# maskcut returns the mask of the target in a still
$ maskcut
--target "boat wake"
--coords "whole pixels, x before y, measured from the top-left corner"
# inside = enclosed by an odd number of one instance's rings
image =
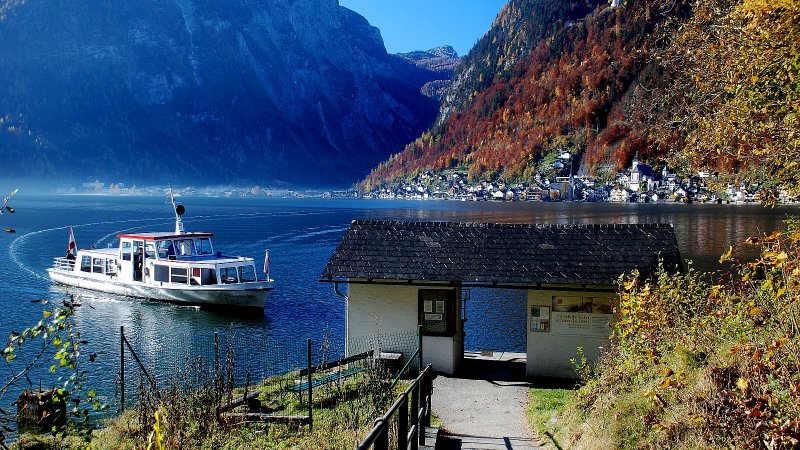
[[[38,280],[49,281],[48,277],[32,269],[29,264],[25,264],[21,258],[25,253],[23,249],[27,242],[36,236],[51,232],[68,230],[71,225],[63,225],[29,232],[16,237],[9,246],[9,257],[22,271]],[[111,242],[116,235],[139,228],[144,223],[151,223],[155,225],[167,224],[171,223],[170,218],[166,217],[147,219],[142,218],[108,221],[90,222],[71,226],[75,229],[78,228],[116,224],[137,224],[114,231],[103,236],[95,242],[95,246],[100,247],[102,243]],[[192,217],[192,222],[198,223],[225,220],[236,218],[273,216],[308,216],[325,214],[325,211],[308,211],[288,213],[284,211],[279,211],[244,213],[220,215],[201,215]],[[311,229],[304,230],[299,234],[293,232],[294,236],[291,240],[297,240],[316,235],[343,231],[347,228],[338,228],[321,230]]]
[[[69,229],[70,225],[54,227],[29,232],[19,236],[13,240],[9,246],[9,258],[25,272],[39,280],[48,280],[47,277],[33,270],[20,259],[19,255],[22,254],[19,250],[21,246],[25,244],[29,239],[35,236],[55,231],[61,231]],[[122,223],[130,223],[146,221],[148,219],[127,219],[129,220],[107,221],[86,223],[72,226],[74,228]],[[162,217],[160,220],[165,220]]]

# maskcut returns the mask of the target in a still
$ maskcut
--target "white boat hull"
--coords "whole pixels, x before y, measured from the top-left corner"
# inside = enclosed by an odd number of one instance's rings
[[[268,292],[271,288],[271,281],[261,281],[250,283],[242,283],[235,286],[227,285],[154,285],[141,282],[122,282],[116,281],[106,276],[82,272],[65,270],[57,268],[50,268],[46,270],[49,276],[54,282],[64,285],[124,296],[164,301],[173,303],[209,307],[264,308]]]

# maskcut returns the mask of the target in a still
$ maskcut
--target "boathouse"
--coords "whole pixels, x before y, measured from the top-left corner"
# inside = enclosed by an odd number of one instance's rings
[[[553,225],[356,220],[352,222],[321,275],[321,281],[334,283],[338,293],[340,285],[347,284],[346,325],[348,339],[379,333],[412,332],[422,325],[424,363],[443,373],[452,374],[458,370],[464,355],[464,333],[462,291],[471,288],[524,289],[526,293],[527,376],[575,377],[571,360],[581,346],[587,358],[594,360],[609,339],[619,276],[637,269],[645,277],[657,270],[661,260],[666,268],[680,270],[681,259],[672,225],[653,224]]]

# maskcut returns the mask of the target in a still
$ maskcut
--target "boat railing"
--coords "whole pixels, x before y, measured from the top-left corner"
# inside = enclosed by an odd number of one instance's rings
[[[65,257],[55,257],[53,263],[53,268],[63,270],[72,271],[76,260]]]

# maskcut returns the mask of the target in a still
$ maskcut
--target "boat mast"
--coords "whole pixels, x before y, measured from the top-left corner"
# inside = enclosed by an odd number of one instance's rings
[[[185,208],[181,205],[176,205],[172,188],[170,186],[170,198],[173,208],[175,215],[176,220],[175,225],[175,234],[178,235],[185,233],[185,230],[181,219],[181,215],[185,212]]]

